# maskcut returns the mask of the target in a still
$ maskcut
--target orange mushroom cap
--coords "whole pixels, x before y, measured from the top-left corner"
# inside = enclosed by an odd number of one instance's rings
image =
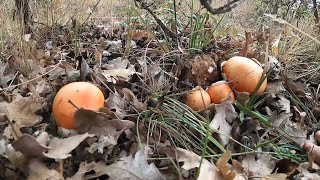
[[[252,60],[248,58],[239,56],[235,56],[226,61],[222,66],[222,71],[226,76],[228,81],[230,81],[235,90],[239,92],[247,92],[251,94],[252,94],[258,85],[259,82],[262,77],[263,69],[256,63]],[[267,84],[267,79],[264,80],[264,81],[257,92],[257,94],[261,94],[265,89]]]
[[[207,91],[210,96],[211,100],[212,103],[219,104],[229,96],[231,97],[231,100],[233,104],[235,100],[235,98],[234,94],[229,84],[225,81],[219,81],[212,84],[208,87]]]
[[[104,102],[105,98],[101,90],[96,86],[90,83],[86,82],[74,82],[66,85],[61,88],[57,93],[54,99],[52,109],[53,116],[56,122],[57,126],[67,129],[75,129],[75,123],[74,114],[77,109],[69,102],[69,100],[75,105],[79,108],[83,108],[95,111],[99,111],[99,108],[104,107]]]
[[[208,107],[211,103],[210,95],[202,88],[202,87],[198,86],[189,92],[188,93],[183,102],[194,110],[197,111],[203,110],[204,108]]]

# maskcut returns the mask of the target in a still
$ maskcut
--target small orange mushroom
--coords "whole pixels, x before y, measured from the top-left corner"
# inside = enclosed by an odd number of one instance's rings
[[[189,92],[188,93],[183,101],[184,103],[193,109],[193,110],[198,111],[202,110],[209,106],[211,103],[210,95],[202,88],[202,87],[198,86]]]
[[[235,98],[234,94],[229,84],[225,81],[219,81],[212,84],[208,87],[207,91],[210,96],[211,100],[212,103],[219,104],[229,96],[231,97],[231,100],[233,104],[235,100]]]

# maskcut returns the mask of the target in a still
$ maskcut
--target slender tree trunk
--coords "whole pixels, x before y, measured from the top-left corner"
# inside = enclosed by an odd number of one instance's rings
[[[29,0],[15,0],[15,7],[16,7],[15,11],[14,20],[18,19],[23,25],[25,32],[25,33],[29,33],[31,31],[30,27],[31,19],[31,13],[29,5]]]
[[[312,0],[313,4],[314,13],[315,21],[316,24],[319,29],[319,33],[320,31],[320,27],[319,16],[317,6],[317,1],[316,0]]]

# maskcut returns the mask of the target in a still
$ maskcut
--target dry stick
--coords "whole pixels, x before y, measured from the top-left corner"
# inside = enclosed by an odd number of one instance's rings
[[[178,50],[179,48],[178,34],[177,23],[177,13],[176,4],[176,0],[173,1],[174,5],[174,11],[175,25],[175,30],[176,38],[175,36],[176,40],[176,46]]]
[[[59,162],[59,167],[61,176],[63,177],[64,165],[63,160],[62,158]]]
[[[15,75],[11,81],[8,87],[10,87],[12,84],[14,80],[17,76],[18,74],[18,70]],[[5,93],[7,93],[8,89],[7,90],[6,88]]]
[[[79,110],[81,108],[77,107],[69,98],[68,103],[69,103],[77,109]]]
[[[252,42],[252,37],[250,32],[246,31],[245,34],[246,38],[245,47],[243,54],[244,57],[247,57],[249,49],[250,49],[250,46]]]

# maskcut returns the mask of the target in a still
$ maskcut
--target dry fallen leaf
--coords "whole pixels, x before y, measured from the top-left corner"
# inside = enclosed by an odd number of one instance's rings
[[[301,173],[295,176],[298,176],[296,177],[302,180],[316,180],[320,179],[320,175],[316,173],[320,169],[319,166],[320,165],[315,164],[314,163],[312,168],[317,171],[314,171],[315,173],[309,172],[309,168],[310,164],[309,162],[303,162],[305,163],[301,163],[299,167],[298,168],[298,169]]]
[[[50,180],[62,180],[64,179],[59,172],[53,169],[48,169],[45,164],[36,159],[32,159],[28,165],[28,171],[29,175],[27,179],[30,180],[41,180],[39,179],[45,180],[43,179]]]
[[[113,146],[117,145],[117,141],[120,135],[122,134],[123,130],[121,130],[116,132],[115,133],[110,135],[108,134],[100,136],[97,142],[92,143],[88,149],[88,153],[89,152],[93,154],[93,153],[98,150],[98,153],[103,154],[105,146],[106,148],[107,146],[108,151],[111,151]]]
[[[178,163],[179,162],[183,162],[184,163],[182,167],[183,169],[188,170],[195,168],[197,168],[201,165],[200,164],[201,157],[194,153],[194,152],[186,150],[181,148],[177,148],[176,150]],[[210,179],[219,180],[224,180],[224,178],[218,171],[217,167],[213,164],[208,161],[209,160],[203,159],[200,169],[200,174],[199,172],[198,180],[206,180]]]
[[[107,166],[103,161],[95,162],[94,161],[89,163],[85,162],[80,163],[80,165],[78,171],[71,177],[66,179],[69,180],[74,180],[85,179],[89,178],[90,175],[90,179],[96,178],[103,175],[108,173],[107,170]],[[85,177],[85,173],[90,172],[90,171],[94,171],[94,174],[86,175],[86,178],[83,177]]]
[[[117,140],[124,130],[132,128],[136,124],[131,121],[115,119],[116,118],[112,111],[108,111],[107,109],[100,109],[106,112],[97,112],[89,110],[83,109],[81,108],[75,112],[75,127],[79,133],[87,133],[94,134],[98,137],[98,141],[93,143],[88,150],[90,153],[94,153],[97,149],[100,154],[102,154],[105,147],[108,147],[108,151],[112,150],[113,146],[117,145]]]
[[[1,76],[0,81],[0,90],[2,86],[2,88],[7,88],[10,81],[14,79],[13,78],[16,76],[12,73],[9,74],[5,74],[5,72],[7,68],[8,65],[4,63],[1,60],[0,63],[0,78]]]
[[[159,171],[154,164],[148,164],[144,151],[141,149],[136,153],[134,159],[131,155],[127,157],[122,158],[118,161],[108,166],[102,161],[98,162],[93,162],[89,163],[83,162],[80,165],[78,172],[72,177],[67,179],[73,180],[84,179],[91,179],[96,178],[102,175],[107,174],[110,179],[119,179],[142,180],[140,179],[149,180],[162,180],[164,179]],[[93,170],[94,174],[86,175],[84,174]]]
[[[8,157],[7,154],[7,150],[8,142],[5,138],[5,137],[0,136],[0,156],[8,158],[6,157]]]
[[[294,122],[287,118],[284,122],[283,120],[283,124],[282,124],[284,132],[289,136],[299,145],[301,145],[306,141],[307,137],[307,133],[308,131],[306,126],[304,124],[304,126],[299,123]],[[291,112],[290,114],[292,114]]]
[[[281,95],[277,96],[281,99],[278,100],[278,102],[281,108],[280,109],[287,113],[290,113],[290,100],[289,100],[283,96]]]
[[[291,118],[293,114],[291,113],[287,113],[283,112],[279,114],[275,113],[277,112],[272,112],[271,119],[270,117],[270,122],[276,127],[280,127],[280,125],[287,121],[290,121],[290,117]]]
[[[237,116],[238,115],[234,108],[232,104],[230,97],[224,101],[220,104],[215,105],[216,113],[213,119],[210,124],[210,127],[213,129],[223,133],[224,134],[230,136],[232,128],[230,124]],[[229,138],[223,135],[220,135],[218,132],[218,135],[220,139],[220,143],[224,146],[228,144],[229,140]]]
[[[135,123],[131,121],[126,120],[122,120],[116,119],[105,113],[101,112],[97,112],[80,108],[75,113],[75,128],[78,132],[83,133],[89,132],[88,133],[97,135],[99,137],[107,134],[113,136],[117,131],[134,127]]]
[[[44,100],[43,98],[39,97],[39,95],[35,94],[32,95],[27,97],[24,97],[20,95],[15,96],[15,97],[11,103],[2,102],[2,103],[5,107],[4,109],[0,109],[0,113],[6,113],[7,116],[10,121],[13,122],[17,123],[20,127],[30,127],[34,125],[42,120],[42,116],[36,115],[35,112],[42,108],[41,107],[41,106]]]
[[[276,81],[268,82],[266,87],[265,92],[274,93],[272,94],[276,95],[285,91],[284,84],[283,86],[283,81],[279,80]]]
[[[124,95],[124,99],[126,99],[126,100],[131,102],[135,109],[140,112],[144,110],[146,110],[147,106],[146,103],[144,103],[140,102],[131,90],[127,88],[123,88],[122,91]],[[135,112],[134,110],[133,112]]]
[[[129,61],[120,57],[117,58],[112,60],[108,62],[109,63],[104,66],[104,68],[108,70],[103,70],[102,72],[98,74],[100,78],[101,77],[104,78],[107,82],[111,82],[115,84],[121,83],[123,82],[127,82],[131,79],[132,75],[136,74],[137,73],[132,65],[130,65]]]
[[[48,152],[44,153],[44,156],[54,159],[65,159],[71,156],[70,152],[74,150],[80,143],[88,137],[93,137],[94,135],[86,133],[85,134],[77,135],[69,137],[64,139],[60,139],[56,137],[52,138],[50,141],[49,147],[50,149]]]
[[[287,175],[283,173],[276,173],[278,174],[273,174],[266,176],[262,177],[262,179],[260,180],[286,180],[287,179]]]
[[[255,176],[267,176],[271,174],[274,169],[276,164],[272,159],[271,155],[265,154],[261,154],[256,161],[254,154],[249,154],[243,159],[242,164],[242,166],[246,168],[253,173],[254,173]]]
[[[36,138],[28,134],[23,134],[23,135],[19,137],[19,139],[13,142],[12,145],[16,151],[19,151],[27,157],[33,158],[34,157],[44,157],[42,153],[50,149],[49,148],[45,146],[39,144],[39,143]]]
[[[106,106],[106,108],[114,112],[120,119],[124,118],[127,114],[127,112],[125,111],[127,108],[127,103],[124,99],[116,90],[114,93],[110,94],[108,98],[107,98],[105,102]]]
[[[291,79],[287,77],[285,77],[285,83],[286,89],[292,91],[296,96],[301,97],[305,97],[306,95],[304,88],[304,85],[301,83],[297,83],[295,82]]]

